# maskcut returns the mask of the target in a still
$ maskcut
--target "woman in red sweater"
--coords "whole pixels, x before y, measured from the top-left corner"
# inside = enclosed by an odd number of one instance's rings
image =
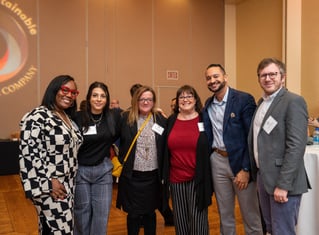
[[[167,137],[167,148],[164,160],[164,171],[163,169],[164,182],[170,189],[173,207],[176,232],[177,235],[182,235],[187,234],[192,235],[205,235],[209,234],[208,214],[208,207],[211,203],[212,189],[209,159],[210,153],[210,149],[201,118],[202,103],[195,89],[187,84],[177,90],[176,98],[177,102],[173,114],[168,118]]]

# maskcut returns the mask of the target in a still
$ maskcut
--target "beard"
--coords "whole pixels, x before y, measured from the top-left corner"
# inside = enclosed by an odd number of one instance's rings
[[[214,83],[209,84],[208,89],[214,93],[217,93],[221,90],[226,86],[226,82],[225,80],[221,82],[219,81],[214,82],[220,85],[216,88],[214,90],[211,85]]]

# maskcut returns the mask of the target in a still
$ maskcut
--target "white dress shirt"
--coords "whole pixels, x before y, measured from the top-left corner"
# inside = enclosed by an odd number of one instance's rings
[[[256,165],[259,169],[258,154],[258,147],[259,147],[257,143],[258,134],[259,134],[263,120],[268,110],[274,99],[282,88],[281,88],[276,91],[276,92],[269,96],[267,96],[263,95],[263,101],[258,108],[255,115],[253,123],[253,144],[254,156],[256,164]]]

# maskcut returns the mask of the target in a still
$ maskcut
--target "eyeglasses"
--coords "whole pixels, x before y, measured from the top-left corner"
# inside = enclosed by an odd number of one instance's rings
[[[137,100],[142,103],[149,102],[153,102],[153,99],[151,98],[141,98]]]
[[[60,87],[60,89],[64,95],[66,95],[70,93],[71,91],[71,96],[73,97],[77,97],[79,93],[79,91],[75,89],[73,90],[66,86],[61,85],[63,86]]]
[[[258,74],[259,78],[266,79],[268,75],[270,79],[273,79],[277,77],[278,73],[279,72],[272,72],[270,73],[260,74],[259,75]]]
[[[181,96],[177,98],[180,100],[184,100],[185,99],[189,100],[193,98],[195,96],[191,95],[186,95],[188,96]]]

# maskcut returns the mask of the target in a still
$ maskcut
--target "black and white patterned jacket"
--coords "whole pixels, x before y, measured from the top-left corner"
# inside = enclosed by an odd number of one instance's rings
[[[34,199],[44,194],[48,195],[52,187],[50,179],[57,178],[65,187],[68,193],[74,194],[74,183],[77,166],[77,152],[83,140],[80,132],[75,123],[70,130],[52,111],[41,105],[25,115],[22,119],[20,125],[21,130],[20,139],[20,152],[19,159],[21,180],[27,197]]]

